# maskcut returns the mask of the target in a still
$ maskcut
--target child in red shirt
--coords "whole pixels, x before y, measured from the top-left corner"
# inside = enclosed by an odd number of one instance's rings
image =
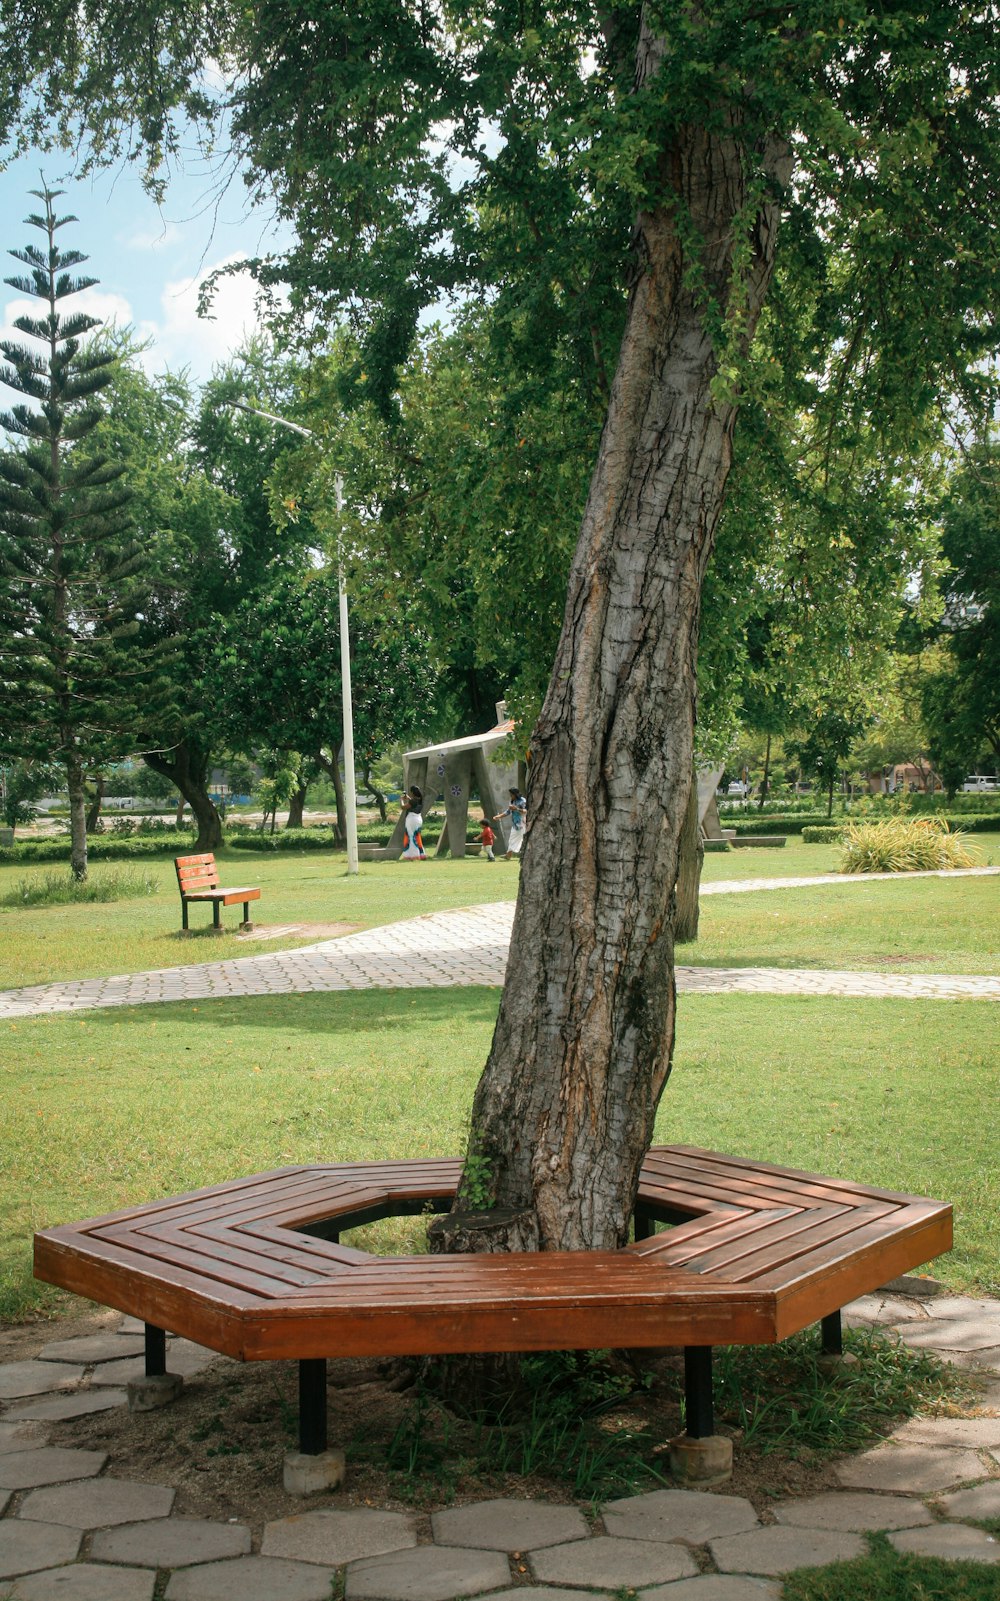
[[[481,837],[481,843],[485,850],[487,860],[491,861],[495,861],[494,849],[495,837],[488,819],[484,817],[483,821]]]

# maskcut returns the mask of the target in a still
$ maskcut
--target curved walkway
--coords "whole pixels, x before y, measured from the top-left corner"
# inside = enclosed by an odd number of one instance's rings
[[[499,986],[503,982],[514,910],[512,901],[432,914],[287,951],[118,976],[39,985],[0,993],[0,1019],[137,1004],[244,996],[389,988]],[[752,967],[729,968],[677,966],[677,984],[681,993],[757,993],[814,996],[923,999],[1000,999],[1000,977],[859,972]],[[703,895],[873,881],[900,875],[827,875],[811,878],[724,881],[702,885]],[[1000,874],[1000,868],[979,868],[953,874],[923,874],[906,877]]]

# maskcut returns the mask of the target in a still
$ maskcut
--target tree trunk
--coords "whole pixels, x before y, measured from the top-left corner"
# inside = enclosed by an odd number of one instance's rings
[[[771,736],[769,732],[766,739],[765,762],[759,802],[759,809],[763,809],[767,797],[769,786],[769,776],[771,752]]]
[[[94,777],[95,790],[86,814],[86,831],[88,835],[95,833],[99,824],[104,793],[105,780],[103,774],[99,773]]]
[[[674,931],[675,943],[687,943],[696,941],[698,936],[700,878],[704,857],[704,850],[699,823],[699,811],[697,779],[695,775],[692,783],[679,842],[679,864],[675,898]]]
[[[288,816],[286,828],[291,829],[301,829],[303,825],[304,808],[308,790],[308,785],[302,782],[290,798]]]
[[[670,1068],[675,1015],[672,907],[681,830],[692,784],[696,686],[695,671],[701,588],[730,468],[735,404],[715,386],[719,364],[704,299],[739,318],[741,346],[753,333],[771,272],[779,205],[772,194],[746,214],[748,160],[734,137],[721,129],[683,129],[662,161],[662,182],[679,193],[684,230],[668,205],[639,215],[635,231],[636,268],[616,377],[570,579],[563,630],[547,695],[533,738],[527,831],[507,976],[491,1052],[474,1100],[467,1164],[455,1210],[470,1211],[469,1187],[487,1188],[491,1207],[533,1214],[541,1249],[619,1248],[627,1238],[640,1167]],[[754,155],[773,179],[791,176],[787,150],[776,142]],[[662,44],[643,30],[639,43],[638,82],[655,72]],[[736,240],[747,247],[736,283],[733,253]]]
[[[362,781],[367,792],[374,798],[383,824],[387,822],[387,805],[386,794],[376,787],[369,767],[365,766],[362,769]]]
[[[828,787],[828,821],[832,816],[833,797],[835,780],[835,774],[831,774]]]
[[[334,828],[334,836],[338,844],[346,845],[346,806],[343,785],[336,756],[331,759],[321,750],[314,753],[313,758],[330,777],[334,787],[337,818]]]
[[[146,764],[176,785],[181,796],[190,808],[198,829],[194,850],[198,852],[213,852],[221,846],[223,838],[222,820],[207,790],[209,771],[209,755],[194,742],[182,740],[169,751],[143,752],[143,759]]]
[[[86,881],[88,873],[86,811],[86,793],[83,766],[72,748],[65,759],[69,805],[70,833],[71,841],[70,862],[73,878],[78,882]]]

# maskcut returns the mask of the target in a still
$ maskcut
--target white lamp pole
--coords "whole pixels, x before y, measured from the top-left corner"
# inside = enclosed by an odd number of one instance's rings
[[[347,596],[340,539],[338,533],[338,572],[342,689],[347,853],[347,869],[349,874],[358,874],[357,807],[354,748],[353,709],[350,657]],[[229,401],[229,405],[265,419],[308,438],[316,438],[314,432],[302,425],[238,401]],[[336,502],[338,515],[343,507],[342,478],[338,473],[336,480]],[[335,762],[338,754],[334,750],[333,754]]]

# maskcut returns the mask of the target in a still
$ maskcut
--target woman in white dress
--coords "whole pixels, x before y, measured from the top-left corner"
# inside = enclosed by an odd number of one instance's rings
[[[414,785],[402,796],[402,808],[405,815],[404,831],[404,847],[401,859],[408,860],[426,860],[421,833],[423,820],[422,813],[422,791]]]

